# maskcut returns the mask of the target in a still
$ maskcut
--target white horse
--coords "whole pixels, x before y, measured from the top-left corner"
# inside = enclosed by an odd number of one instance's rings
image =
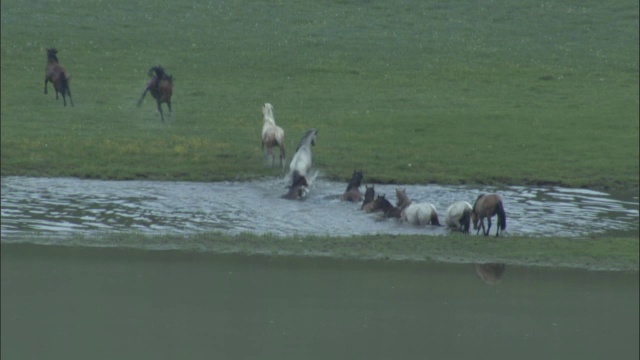
[[[397,207],[401,209],[401,221],[404,222],[415,225],[425,225],[429,224],[438,226],[440,225],[436,209],[434,205],[428,202],[418,203],[413,203],[406,194],[405,189],[396,189],[397,201]]]
[[[445,223],[449,228],[459,230],[465,232],[469,232],[471,221],[471,216],[472,208],[471,204],[465,201],[457,201],[448,207],[445,219]]]
[[[273,113],[273,106],[269,103],[265,103],[262,109],[263,117],[262,140],[262,148],[265,154],[265,157],[271,156],[271,166],[273,166],[275,161],[275,156],[273,152],[273,147],[277,146],[280,150],[280,157],[279,155],[280,164],[284,170],[285,164],[283,160],[286,158],[284,140],[284,130],[280,127],[276,125]]]
[[[310,128],[301,139],[296,149],[296,152],[289,166],[289,171],[288,178],[295,180],[294,175],[306,177],[312,165],[312,155],[311,146],[315,146],[316,137],[318,131],[314,128]]]

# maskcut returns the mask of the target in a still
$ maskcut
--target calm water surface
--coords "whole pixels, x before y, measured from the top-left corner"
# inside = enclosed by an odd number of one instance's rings
[[[1,359],[537,359],[638,359],[639,324],[638,272],[598,272],[570,269],[527,268],[507,265],[499,278],[482,280],[473,264],[462,265],[371,261],[352,261],[234,256],[182,252],[10,244],[1,244]]]

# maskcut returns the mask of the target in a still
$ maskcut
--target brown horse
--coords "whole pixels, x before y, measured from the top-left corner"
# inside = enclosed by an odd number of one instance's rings
[[[56,99],[58,99],[58,93],[62,94],[64,106],[66,106],[66,95],[68,95],[72,107],[73,103],[70,91],[69,82],[71,76],[70,75],[65,68],[60,65],[57,56],[57,51],[54,47],[50,49],[47,49],[47,55],[48,61],[45,70],[44,90],[44,94],[49,93],[47,88],[48,82],[52,82],[56,95]]]
[[[354,170],[351,179],[348,184],[347,188],[344,194],[340,198],[342,201],[359,202],[363,200],[363,197],[359,189],[360,188],[363,177],[362,171],[358,171]]]
[[[497,237],[500,232],[506,230],[506,217],[501,196],[497,194],[480,194],[478,197],[473,207],[471,215],[471,219],[473,223],[473,228],[477,230],[477,234],[479,234],[481,228],[485,236],[488,236],[492,223],[490,218],[497,214],[498,220],[496,235]],[[488,225],[485,232],[484,218],[487,218]],[[481,226],[477,226],[479,221]]]
[[[161,66],[154,66],[149,70],[148,75],[151,79],[146,84],[141,97],[137,103],[138,108],[140,106],[148,90],[156,100],[157,104],[157,110],[160,114],[162,121],[164,122],[163,112],[161,106],[162,103],[166,103],[170,113],[172,112],[171,103],[173,84],[172,76],[168,75]]]
[[[300,175],[296,170],[292,175],[292,183],[287,194],[281,196],[286,199],[293,200],[300,199],[306,196],[308,192],[308,187],[309,185],[307,181],[305,176]]]
[[[272,148],[277,146],[280,150],[279,160],[283,170],[285,165],[283,161],[286,157],[284,139],[284,130],[280,127],[276,125],[273,113],[273,106],[269,103],[265,103],[262,110],[263,116],[262,141],[262,148],[265,152],[265,156],[271,156],[271,166],[273,166],[275,161],[275,156]]]
[[[375,192],[374,185],[370,186],[365,185],[365,189],[366,187],[363,203],[360,209],[368,213],[372,212],[372,209],[373,203],[375,199]]]
[[[371,211],[374,212],[378,210],[382,210],[385,218],[401,218],[401,209],[392,205],[385,197],[385,195],[378,195],[374,201]]]

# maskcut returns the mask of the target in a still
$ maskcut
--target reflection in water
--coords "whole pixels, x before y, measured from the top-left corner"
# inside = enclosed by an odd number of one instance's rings
[[[248,182],[219,182],[215,183],[83,180],[68,178],[3,177],[2,182],[2,222],[1,233],[4,241],[12,235],[39,233],[50,236],[65,236],[98,232],[136,231],[148,234],[180,233],[185,234],[208,231],[217,231],[233,234],[247,233],[262,234],[269,233],[281,236],[312,235],[343,236],[373,234],[416,234],[445,235],[450,232],[446,227],[430,226],[411,226],[392,219],[384,220],[377,214],[370,214],[360,211],[360,205],[340,201],[339,197],[344,191],[344,183],[332,182],[319,177],[311,184],[308,196],[302,201],[286,201],[280,197],[287,187],[282,179],[274,178]],[[472,203],[480,193],[497,192],[502,196],[509,223],[506,234],[540,236],[578,236],[609,231],[627,232],[629,236],[638,235],[638,197],[636,193],[615,197],[605,193],[582,189],[513,187],[499,188],[492,187],[472,188],[463,186],[415,185],[402,185],[416,202],[431,202],[444,219],[445,209],[454,202],[462,200]],[[397,185],[377,185],[376,192],[393,197]]]
[[[506,268],[506,264],[490,263],[484,264],[475,264],[475,270],[477,274],[486,284],[491,285],[497,285],[501,280],[504,274]]]

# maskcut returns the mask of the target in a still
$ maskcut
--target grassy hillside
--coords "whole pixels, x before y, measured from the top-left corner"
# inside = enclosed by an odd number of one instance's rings
[[[638,1],[541,2],[532,0],[446,3],[438,1],[288,1],[222,2],[69,0],[61,3],[7,0],[1,2],[1,175],[67,176],[122,179],[137,178],[199,180],[245,179],[279,174],[278,170],[265,167],[260,148],[261,104],[272,102],[277,123],[285,129],[290,160],[295,144],[309,126],[319,128],[314,165],[332,178],[347,179],[355,166],[364,170],[366,182],[507,184],[558,183],[571,187],[639,187]],[[168,123],[161,123],[150,96],[138,110],[135,106],[147,79],[146,70],[160,63],[175,78],[174,113]],[[64,108],[52,93],[42,95],[47,47],[58,47],[60,62],[72,73],[71,86],[75,107]]]

